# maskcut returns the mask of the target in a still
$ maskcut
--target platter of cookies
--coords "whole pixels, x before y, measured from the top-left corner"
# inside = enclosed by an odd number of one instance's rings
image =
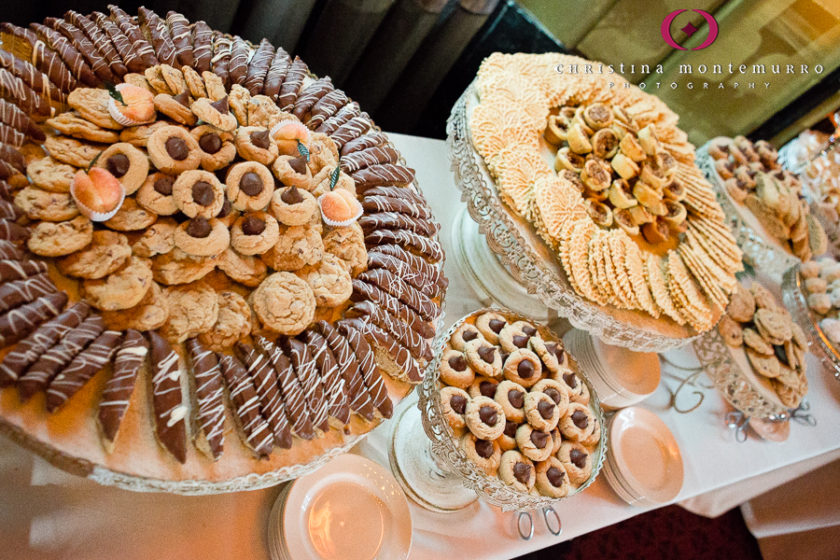
[[[475,311],[458,321],[450,328],[430,371],[420,388],[420,407],[425,431],[437,456],[442,457],[463,479],[466,485],[488,501],[505,509],[527,509],[548,506],[556,501],[583,491],[597,476],[605,455],[607,435],[598,398],[576,361],[565,349],[562,340],[546,328],[512,312],[496,308]]]
[[[766,272],[780,277],[790,266],[826,252],[828,240],[820,221],[812,214],[800,180],[793,172],[782,168],[776,149],[767,141],[753,142],[742,136],[733,138],[714,138],[700,150],[700,164],[709,179],[716,187],[721,204],[735,225],[737,238],[750,263]]]
[[[660,101],[628,83],[609,84],[620,77],[594,74],[571,76],[556,69],[594,63],[562,54],[494,54],[484,60],[476,78],[456,104],[449,121],[449,147],[456,178],[469,212],[489,244],[518,282],[577,327],[595,334],[610,344],[632,346],[635,350],[659,352],[679,346],[713,327],[724,311],[741,267],[741,254],[711,187],[695,164],[694,149],[676,124],[679,118]]]
[[[793,267],[785,273],[782,284],[782,296],[786,307],[809,336],[809,348],[820,360],[825,368],[840,380],[840,312],[840,264],[833,257],[824,257],[818,260],[807,261],[797,267]]]
[[[746,278],[741,280],[733,295],[726,314],[715,329],[694,345],[699,359],[726,400],[749,417],[766,418],[784,418],[789,410],[797,408],[808,391],[806,354],[808,350],[808,338],[787,310],[765,286],[753,279]]]
[[[24,117],[0,124],[0,214],[0,430],[59,466],[97,481],[136,490],[158,490],[198,494],[263,487],[299,476],[344,451],[391,414],[395,403],[423,378],[441,322],[446,285],[438,225],[402,156],[362,109],[326,77],[313,76],[304,62],[263,40],[257,46],[171,12],[165,17],[141,7],[136,18],[111,5],[108,13],[73,13],[26,28],[0,23],[0,72],[6,100]]]

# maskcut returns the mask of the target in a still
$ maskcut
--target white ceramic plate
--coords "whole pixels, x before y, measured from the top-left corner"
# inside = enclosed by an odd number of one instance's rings
[[[269,532],[276,531],[282,543],[280,547],[288,560],[308,559],[319,560],[400,560],[408,558],[411,546],[412,528],[410,513],[405,496],[390,472],[375,462],[354,454],[346,454],[338,457],[314,473],[294,481],[286,494],[280,519],[269,527]]]
[[[620,386],[629,394],[647,397],[656,390],[659,384],[661,375],[659,359],[655,353],[635,352],[629,349],[605,344],[596,337],[592,337],[593,354],[598,358],[603,371],[612,381]]]
[[[637,496],[648,502],[667,503],[676,498],[682,487],[684,476],[684,467],[679,447],[672,433],[659,417],[645,408],[631,407],[622,410],[613,417],[611,424],[611,439],[610,452],[618,471]]]

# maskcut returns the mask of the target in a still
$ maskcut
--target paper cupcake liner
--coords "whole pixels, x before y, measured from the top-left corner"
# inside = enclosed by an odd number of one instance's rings
[[[363,208],[361,204],[356,201],[357,211],[352,218],[346,220],[340,221],[333,220],[327,217],[323,211],[322,202],[323,197],[329,193],[324,193],[318,197],[319,208],[321,211],[322,218],[327,225],[331,227],[344,227],[349,226],[356,222],[363,213]]]
[[[154,121],[154,116],[151,120],[143,121],[139,121],[126,117],[119,109],[116,104],[116,100],[112,97],[109,97],[107,106],[110,116],[119,124],[127,127],[150,123]],[[124,84],[120,84],[115,87],[118,92]]]
[[[106,212],[99,212],[89,208],[78,200],[75,193],[76,184],[75,180],[71,182],[70,193],[77,207],[81,213],[92,221],[97,222],[103,222],[108,220],[114,216],[120,209],[125,199],[125,189],[121,184],[121,196],[118,203],[112,211]]]

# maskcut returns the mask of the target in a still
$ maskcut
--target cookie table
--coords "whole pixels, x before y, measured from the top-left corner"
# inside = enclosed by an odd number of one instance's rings
[[[213,496],[189,497],[161,494],[140,494],[109,488],[63,473],[6,440],[0,438],[0,541],[0,558],[149,558],[268,558],[265,533],[267,516],[280,488]],[[840,424],[840,385],[830,375],[822,374],[815,359],[809,355],[810,405],[818,426],[809,427],[793,423],[789,440],[778,445],[753,439],[737,444],[722,420],[728,405],[715,392],[707,391],[704,403],[690,414],[680,414],[669,408],[668,387],[675,389],[678,382],[664,376],[658,391],[641,405],[663,418],[680,444],[685,465],[685,481],[677,501],[685,501],[692,511],[715,515],[772,488],[839,456],[840,444],[835,427]],[[533,540],[519,540],[512,515],[480,502],[456,514],[436,514],[411,504],[414,537],[411,558],[428,559],[454,554],[461,558],[511,558],[621,521],[645,511],[622,503],[601,476],[587,491],[567,500],[556,508],[563,522],[563,535],[552,537],[538,519]],[[444,141],[393,135],[393,140],[417,172],[419,182],[444,230],[441,239],[448,248],[453,220],[461,208],[458,189],[453,185]],[[447,300],[447,324],[484,304],[475,297],[450,258],[446,268],[450,283]],[[353,450],[387,466],[391,420]],[[675,363],[694,365],[692,352],[680,350],[669,356]],[[414,406],[416,399],[410,396],[399,407]],[[662,373],[679,373],[665,365]]]

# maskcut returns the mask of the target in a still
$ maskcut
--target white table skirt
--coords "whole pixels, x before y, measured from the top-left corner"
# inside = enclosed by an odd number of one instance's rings
[[[279,488],[227,495],[200,497],[130,493],[67,475],[8,442],[0,440],[0,558],[30,559],[83,558],[92,560],[119,557],[126,560],[137,558],[267,558],[265,534],[267,516]],[[721,504],[731,507],[775,486],[813,460],[813,469],[835,456],[840,445],[836,427],[840,425],[840,383],[821,371],[812,356],[809,364],[810,400],[817,428],[793,424],[789,440],[778,445],[752,439],[737,444],[722,421],[727,405],[714,391],[708,391],[701,407],[687,415],[670,410],[668,388],[674,389],[678,383],[665,377],[658,391],[642,405],[660,415],[679,441],[685,463],[685,481],[677,502],[684,502],[692,511],[713,516],[721,513]],[[560,537],[551,536],[538,519],[535,538],[525,543],[517,537],[512,515],[480,502],[460,513],[436,515],[411,503],[414,536],[411,559],[436,559],[451,555],[465,559],[511,558],[621,521],[645,510],[626,505],[612,492],[602,477],[584,493],[563,502],[557,509],[565,530]],[[419,182],[443,228],[441,239],[449,247],[450,226],[462,203],[451,176],[444,142],[393,134],[394,142],[417,171]],[[447,264],[450,286],[447,298],[447,325],[483,304],[469,291],[451,259]],[[387,448],[391,421],[377,430],[355,450],[387,466]],[[703,496],[715,491],[725,492],[725,498],[705,505]],[[670,356],[685,364],[693,357],[680,350]],[[413,406],[413,397],[400,405]]]

